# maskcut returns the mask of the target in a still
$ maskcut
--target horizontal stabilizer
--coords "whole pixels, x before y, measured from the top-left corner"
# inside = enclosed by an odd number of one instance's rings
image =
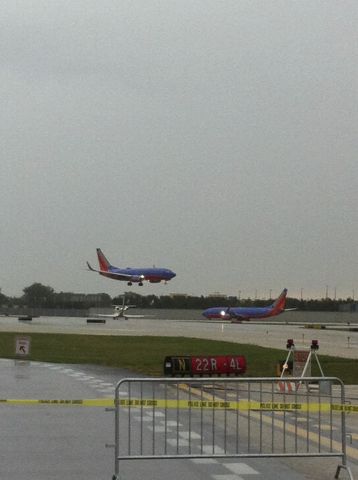
[[[94,269],[87,260],[86,264],[87,263],[88,270],[96,272],[99,272],[99,270]]]

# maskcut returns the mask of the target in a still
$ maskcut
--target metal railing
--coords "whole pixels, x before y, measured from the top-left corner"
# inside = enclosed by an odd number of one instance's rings
[[[121,380],[115,388],[115,470],[113,480],[119,479],[121,460],[158,459],[226,458],[305,457],[336,457],[340,459],[335,476],[339,477],[341,469],[345,469],[352,480],[353,476],[347,464],[345,414],[345,392],[343,383],[335,377],[283,378],[220,378],[130,378]]]

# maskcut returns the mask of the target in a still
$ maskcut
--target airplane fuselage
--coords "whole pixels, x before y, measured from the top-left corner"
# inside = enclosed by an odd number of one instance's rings
[[[232,308],[224,307],[213,307],[208,309],[203,312],[204,316],[209,319],[238,320],[248,320],[252,318],[264,318],[280,314],[281,312],[274,312],[272,307],[256,307],[252,308],[250,307],[230,307]]]
[[[151,283],[159,283],[162,281],[166,282],[177,276],[172,270],[165,268],[159,268],[155,267],[149,268],[122,268],[111,265],[99,247],[97,249],[97,254],[99,265],[99,269],[95,269],[87,262],[88,269],[108,278],[121,281],[127,281],[128,286],[133,284],[131,283],[138,283],[138,285],[143,285],[143,281],[148,281]]]
[[[177,275],[169,269],[161,268],[124,268],[124,269],[110,266],[107,272],[99,272],[104,276],[114,279],[121,280],[125,280],[133,282],[141,283],[145,280],[151,283],[158,283],[162,281],[168,281]],[[120,276],[123,275],[123,278]]]
[[[233,322],[239,322],[243,320],[249,320],[252,318],[265,318],[278,315],[285,311],[285,306],[287,291],[286,287],[275,301],[274,303],[265,307],[214,307],[206,309],[202,314],[209,319],[231,320]]]

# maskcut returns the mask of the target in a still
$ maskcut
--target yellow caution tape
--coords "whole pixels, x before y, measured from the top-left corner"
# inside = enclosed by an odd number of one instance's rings
[[[75,406],[98,407],[114,407],[114,398],[99,398],[97,399],[76,399],[72,400],[66,399],[0,399],[0,404],[17,405],[40,405],[63,406]]]
[[[118,402],[120,407],[129,408],[148,408],[187,409],[234,410],[241,410],[245,411],[252,410],[275,411],[323,412],[328,412],[333,411],[358,413],[358,405],[346,405],[326,403],[304,403],[260,402],[243,400],[238,402],[228,401],[218,401],[182,400],[159,399],[155,400],[151,399],[147,400],[137,399],[122,399]]]
[[[207,409],[211,410],[274,411],[307,412],[337,412],[358,413],[358,405],[346,405],[330,403],[299,403],[277,402],[262,402],[242,400],[236,401],[179,400],[165,399],[119,399],[119,407],[124,408],[151,408],[174,409]],[[103,407],[114,407],[115,403],[114,398],[99,398],[95,399],[0,399],[0,404],[15,405],[38,405],[61,406]]]

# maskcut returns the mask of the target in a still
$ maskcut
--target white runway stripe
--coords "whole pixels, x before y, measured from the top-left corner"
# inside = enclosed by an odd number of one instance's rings
[[[259,472],[258,472],[248,465],[244,463],[239,462],[237,463],[222,463],[222,465],[232,472],[238,475],[259,474]]]
[[[223,454],[226,452],[222,448],[216,445],[214,445],[214,447],[211,445],[203,445],[203,452],[206,454],[213,454],[211,453],[218,454]],[[214,452],[213,450],[214,448]]]
[[[192,432],[186,431],[180,431],[179,434],[179,436],[185,439],[187,439],[191,438],[192,440],[195,439],[200,439],[201,437],[200,435],[195,432],[191,431]]]
[[[223,475],[212,475],[212,478],[215,480],[244,480],[243,477],[235,475],[229,474]]]
[[[192,462],[198,464],[218,464],[218,461],[214,459],[210,458],[197,458],[195,459],[191,459]]]
[[[174,447],[178,445],[178,446],[182,446],[185,447],[189,446],[189,442],[186,440],[182,439],[178,439],[178,441],[175,437],[175,439],[167,439],[167,443],[172,446]]]
[[[165,415],[165,414],[161,412],[157,412],[149,411],[144,413],[146,414],[145,415],[149,417],[153,417],[153,415],[156,417],[164,417]]]

